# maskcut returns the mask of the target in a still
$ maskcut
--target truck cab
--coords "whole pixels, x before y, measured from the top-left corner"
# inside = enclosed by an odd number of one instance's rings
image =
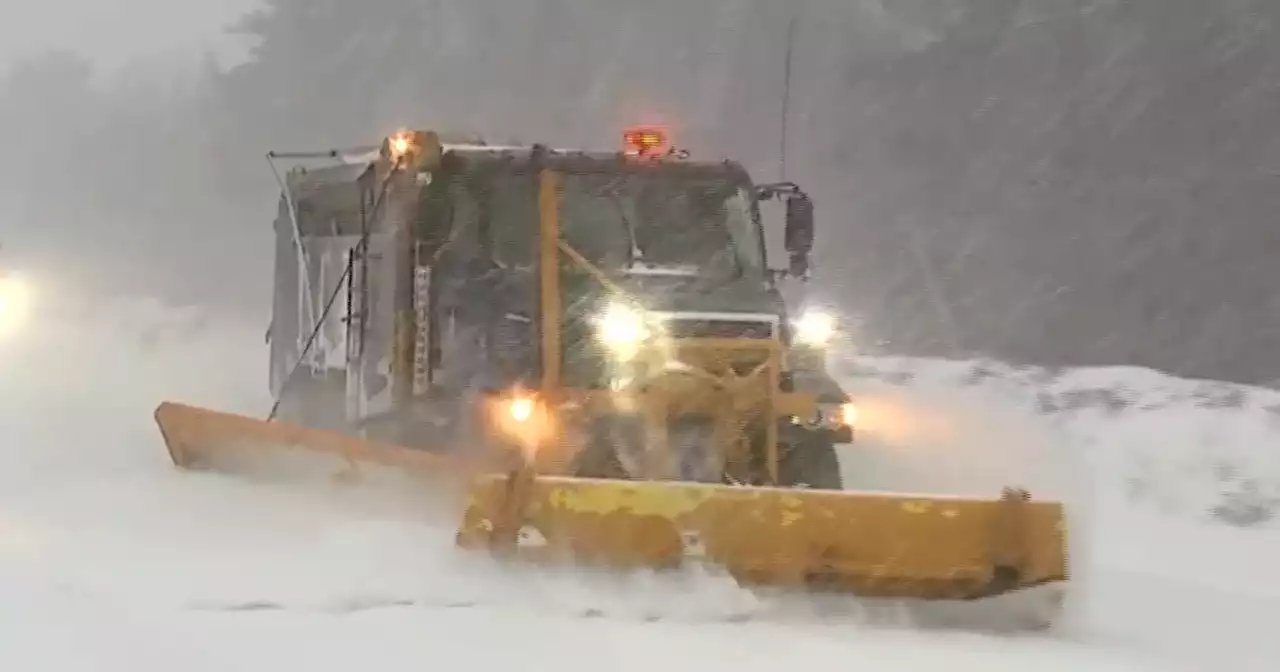
[[[822,314],[791,315],[778,286],[783,277],[807,278],[814,233],[813,202],[794,183],[758,184],[734,161],[697,161],[670,147],[660,129],[632,129],[618,152],[562,150],[539,145],[502,147],[475,142],[444,142],[433,132],[403,132],[390,136],[375,150],[327,168],[290,172],[277,221],[277,266],[271,354],[272,386],[284,418],[310,425],[337,427],[424,448],[446,436],[454,445],[488,441],[494,399],[505,402],[510,421],[534,403],[512,390],[544,395],[554,387],[560,407],[594,408],[577,427],[584,443],[563,468],[588,477],[640,477],[642,447],[645,422],[626,420],[625,398],[663,399],[665,449],[703,454],[678,460],[665,477],[718,481],[728,473],[726,453],[753,453],[754,467],[741,467],[735,479],[762,483],[807,480],[812,487],[840,487],[833,445],[852,441],[854,406],[824,367],[832,321]],[[788,269],[775,271],[768,263],[760,202],[783,198]]]

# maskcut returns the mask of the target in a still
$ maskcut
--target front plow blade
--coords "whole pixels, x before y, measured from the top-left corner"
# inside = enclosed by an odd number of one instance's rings
[[[345,483],[377,481],[406,483],[412,487],[453,488],[461,496],[469,474],[476,467],[460,458],[438,455],[401,446],[370,441],[361,437],[168,402],[159,405],[154,415],[174,464],[185,469],[222,472],[259,480],[278,482]]]
[[[627,569],[674,569],[693,561],[719,567],[744,585],[785,587],[851,593],[860,597],[960,601],[992,598],[1067,580],[1063,506],[1059,503],[1032,501],[1021,491],[1007,490],[999,500],[868,492],[799,490],[668,482],[631,482],[553,477],[486,476],[474,482],[458,540],[460,547],[509,551],[517,558]]]

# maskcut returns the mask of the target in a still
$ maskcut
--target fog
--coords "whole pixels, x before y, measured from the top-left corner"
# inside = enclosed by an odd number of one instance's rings
[[[169,2],[162,0],[47,0],[37,3],[6,3],[0,10],[0,61],[9,63],[34,56],[51,49],[73,48],[104,70],[115,70],[163,55],[172,58],[188,57],[209,48],[228,57],[238,56],[240,45],[224,33],[223,26],[257,4],[252,0],[222,0],[218,2]]]
[[[816,200],[820,229],[814,292],[838,304],[867,351],[993,358],[1050,365],[1138,364],[1190,376],[1268,383],[1280,377],[1280,293],[1274,292],[1280,205],[1280,5],[1264,0],[808,0],[776,1],[452,0],[272,0],[250,16],[248,3],[61,2],[0,9],[0,143],[8,158],[0,167],[0,267],[22,269],[58,294],[144,293],[266,321],[276,183],[262,157],[267,150],[369,144],[394,127],[408,125],[478,132],[490,139],[614,148],[621,125],[658,121],[696,155],[736,157],[764,181],[778,177],[784,66],[789,20],[796,23],[787,133],[787,177],[803,184]]]

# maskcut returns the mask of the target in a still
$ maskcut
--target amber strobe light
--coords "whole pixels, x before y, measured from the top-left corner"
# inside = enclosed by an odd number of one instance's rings
[[[625,131],[623,135],[624,146],[627,153],[642,156],[654,155],[660,153],[667,145],[667,135],[662,129],[654,127],[635,127]]]

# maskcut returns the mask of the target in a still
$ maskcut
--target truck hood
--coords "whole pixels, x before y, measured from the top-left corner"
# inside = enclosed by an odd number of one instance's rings
[[[636,298],[649,310],[668,312],[701,312],[769,314],[781,317],[785,308],[780,296],[769,290],[762,278],[741,278],[727,281],[700,277],[659,276],[651,275],[621,275],[613,277],[623,290]]]

